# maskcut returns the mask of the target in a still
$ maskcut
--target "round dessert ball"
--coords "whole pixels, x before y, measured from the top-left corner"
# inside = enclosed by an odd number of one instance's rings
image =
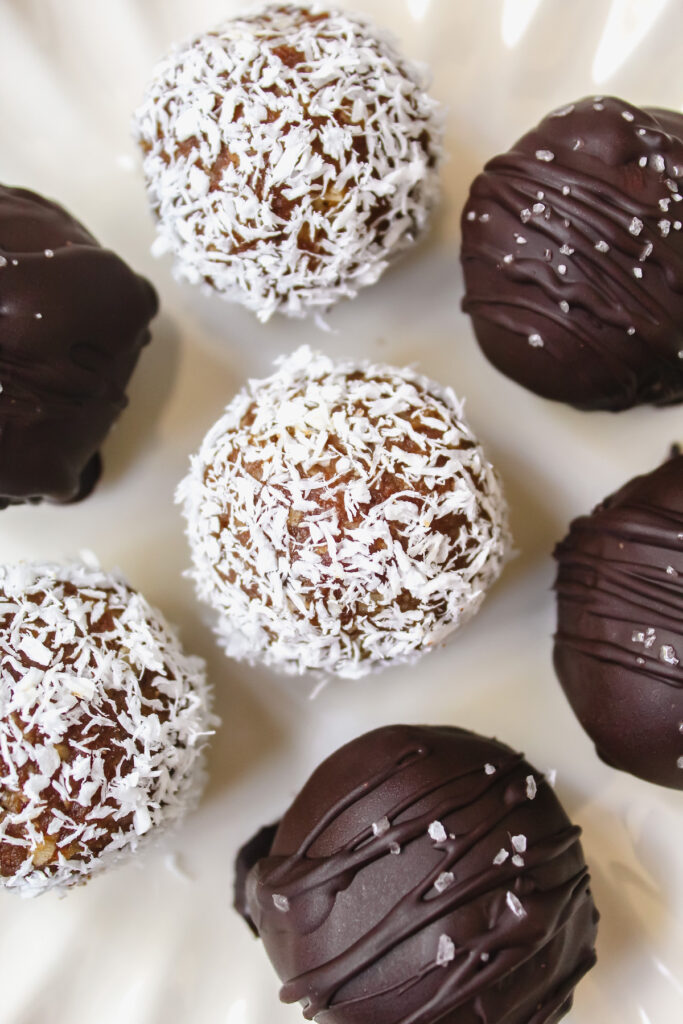
[[[46,498],[56,502],[75,501],[89,494],[100,475],[99,447],[127,402],[125,390],[142,348],[149,339],[148,324],[157,311],[157,296],[149,282],[134,273],[115,253],[101,247],[88,231],[62,207],[28,190],[0,186],[0,433],[0,507]]]
[[[556,110],[505,153],[492,159],[473,183],[462,217],[462,258],[466,290],[463,307],[471,316],[476,336],[486,357],[503,373],[539,395],[584,409],[620,410],[644,403],[664,405],[683,400],[683,114],[657,109],[641,109],[614,97],[591,97]]]
[[[601,758],[609,764],[651,782],[683,790],[683,455],[677,454],[651,473],[634,478],[588,515],[577,518],[555,551],[558,567],[556,583],[558,614],[554,653],[555,669],[569,702]]]
[[[442,119],[438,104],[426,94],[426,69],[402,58],[390,37],[358,15],[322,6],[274,3],[235,18],[173,50],[158,66],[135,118],[134,132],[144,155],[144,174],[158,232],[155,250],[174,254],[176,276],[205,285],[229,300],[240,302],[265,321],[276,311],[295,317],[319,311],[377,281],[391,259],[423,233],[438,193],[438,166],[442,153]]]
[[[283,984],[279,996],[284,1003],[301,1002],[305,1017],[330,1024],[475,1024],[553,1024],[571,1009],[574,987],[595,962],[596,912],[579,837],[546,780],[517,753],[496,740],[453,727],[389,726],[367,733],[338,750],[314,772],[273,833],[264,831],[238,857],[237,907],[260,938]]]
[[[202,748],[212,725],[203,661],[185,654],[174,631],[152,607],[120,578],[81,564],[20,564],[0,568],[0,885],[26,896],[70,888],[133,853],[150,837],[178,821],[198,797],[202,780]]]
[[[184,506],[198,596],[218,611],[217,633],[228,655],[298,674],[313,669],[354,678],[387,666],[408,662],[443,639],[477,611],[487,588],[499,574],[509,545],[506,508],[498,479],[465,421],[455,395],[409,369],[334,361],[303,346],[290,357],[278,359],[276,372],[266,380],[251,382],[229,405],[204,440],[177,495]]]

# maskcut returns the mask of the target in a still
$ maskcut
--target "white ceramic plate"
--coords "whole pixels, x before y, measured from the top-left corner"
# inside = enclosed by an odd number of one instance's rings
[[[153,63],[170,45],[238,9],[228,0],[116,0],[5,0],[0,6],[1,179],[55,196],[158,286],[163,309],[131,386],[131,406],[105,446],[105,477],[92,498],[78,507],[11,508],[0,516],[0,560],[62,558],[89,547],[107,567],[117,566],[181,628],[186,645],[208,659],[223,725],[210,754],[211,783],[201,808],[178,834],[141,860],[59,900],[50,895],[31,902],[0,895],[0,1021],[9,1024],[295,1024],[299,1010],[277,1003],[278,982],[262,951],[230,908],[233,852],[256,827],[275,818],[321,757],[350,737],[389,720],[457,723],[503,739],[522,749],[540,769],[557,768],[559,796],[581,826],[601,917],[598,967],[579,985],[571,1024],[675,1024],[683,1019],[683,832],[681,796],[613,772],[599,761],[566,704],[551,668],[553,547],[570,521],[632,475],[655,466],[673,439],[683,440],[682,409],[589,415],[541,401],[507,381],[483,361],[461,312],[458,219],[470,180],[490,155],[504,149],[552,107],[590,92],[612,92],[637,102],[679,108],[683,102],[683,3],[670,0],[362,0],[354,4],[397,32],[409,54],[432,64],[435,92],[449,108],[445,201],[430,241],[352,303],[343,304],[330,317],[333,335],[322,335],[314,325],[279,321],[262,328],[248,313],[173,283],[167,262],[155,263],[148,254],[153,232],[127,126]],[[265,374],[273,357],[304,341],[336,353],[369,355],[399,364],[417,361],[423,371],[467,396],[469,417],[505,478],[519,553],[472,625],[415,669],[395,670],[360,684],[335,684],[310,703],[306,688],[225,661],[181,572],[189,560],[172,491],[206,429],[247,376]]]

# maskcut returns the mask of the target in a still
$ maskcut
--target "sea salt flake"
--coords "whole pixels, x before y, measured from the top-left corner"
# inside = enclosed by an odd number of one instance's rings
[[[519,853],[524,853],[527,848],[527,837],[521,833],[517,835],[511,836],[511,843],[514,850]]]
[[[568,196],[570,193],[570,188],[568,185],[564,185],[561,190],[563,196]]]
[[[518,897],[509,890],[506,894],[506,903],[515,916],[520,919],[526,917],[526,912]]]
[[[440,873],[434,884],[434,887],[438,893],[441,893],[451,886],[455,880],[453,873],[449,871]]]
[[[428,833],[431,839],[436,843],[440,843],[447,840],[447,833],[443,825],[440,821],[433,821],[428,828]]]
[[[524,867],[524,859],[518,854],[513,855],[511,863],[517,867]]]
[[[469,210],[466,215],[466,219],[469,221],[473,221],[475,220],[477,215],[475,211]]]
[[[557,268],[557,272],[562,276],[566,275],[567,269],[566,265],[562,264],[559,264]]]
[[[505,862],[510,856],[509,852],[502,847],[493,859],[493,863],[495,866],[499,866]]]
[[[273,904],[278,911],[285,913],[290,910],[290,904],[287,896],[280,894],[273,894],[272,897]]]
[[[543,203],[538,202],[532,205],[532,209],[533,213],[539,214],[544,212],[546,207]]]
[[[533,333],[528,336],[528,340],[529,344],[533,347],[543,347],[544,345],[543,339],[541,335],[537,333]]]
[[[386,816],[372,823],[372,831],[374,836],[378,837],[386,833],[390,828],[390,824],[389,820]]]
[[[670,645],[661,645],[659,652],[659,660],[664,663],[676,666],[680,663],[675,649]]]
[[[621,114],[623,119],[629,122],[634,122],[634,115],[630,111],[624,110]]]
[[[455,959],[455,946],[452,939],[446,933],[439,936],[436,959],[437,966],[444,967],[450,962]]]
[[[637,237],[641,232],[643,228],[643,221],[636,217],[633,217],[629,226],[629,233]]]
[[[551,162],[554,158],[554,154],[552,151],[545,149],[540,149],[536,151],[535,155],[537,159],[543,162]]]
[[[496,771],[496,767],[490,763],[486,763],[484,767],[484,771],[486,775],[493,775]]]
[[[600,240],[594,244],[594,248],[601,253],[605,253],[609,251],[610,247],[608,243],[604,240]]]
[[[391,842],[389,847],[389,851],[391,855],[399,855],[401,852],[401,848],[398,842]]]
[[[658,172],[664,172],[666,166],[664,158],[661,154],[653,154],[650,158],[650,163],[654,170]]]
[[[527,223],[531,218],[531,210],[527,208],[520,211],[520,219],[523,223]]]
[[[576,250],[565,243],[560,248],[560,253],[564,255],[571,256]]]
[[[634,277],[641,279],[643,276],[643,272],[642,268],[638,267],[633,267],[632,270]]]
[[[567,313],[569,312],[570,308],[569,303],[565,300],[561,300],[559,304],[559,306],[562,312]]]
[[[537,786],[536,781],[533,775],[526,776],[526,794],[528,799],[532,800],[536,797],[537,793]]]

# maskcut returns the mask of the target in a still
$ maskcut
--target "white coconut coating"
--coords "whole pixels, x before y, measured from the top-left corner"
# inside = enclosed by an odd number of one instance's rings
[[[134,121],[134,133],[144,153],[144,175],[159,234],[153,251],[174,253],[176,276],[207,285],[228,299],[240,302],[266,321],[276,310],[295,317],[319,311],[377,281],[392,256],[412,243],[427,225],[428,215],[438,195],[438,166],[442,151],[442,117],[438,104],[426,94],[426,69],[400,57],[391,38],[359,16],[315,5],[270,4],[252,14],[235,18],[179,47],[159,63]]]
[[[450,634],[478,610],[487,588],[499,574],[509,545],[506,507],[498,479],[465,421],[456,395],[408,369],[339,362],[303,347],[289,357],[278,359],[276,372],[266,380],[253,382],[238,394],[206,436],[178,493],[186,518],[198,595],[218,611],[217,633],[228,655],[254,663],[259,661],[293,674],[315,669],[351,678],[411,660]]]
[[[202,750],[212,725],[203,660],[185,655],[175,633],[158,612],[120,578],[82,564],[22,564],[0,567],[0,884],[27,897],[52,889],[65,890],[134,852],[153,834],[177,821],[197,800],[203,779]]]

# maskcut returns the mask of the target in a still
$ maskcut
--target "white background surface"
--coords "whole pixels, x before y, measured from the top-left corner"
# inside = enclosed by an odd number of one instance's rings
[[[261,949],[230,909],[233,852],[259,826],[277,816],[320,758],[351,736],[388,721],[445,722],[470,727],[521,748],[539,769],[557,768],[559,796],[582,829],[601,918],[598,967],[580,984],[570,1024],[676,1024],[683,1019],[683,796],[618,774],[599,762],[553,677],[550,656],[554,620],[552,548],[570,521],[628,478],[659,463],[672,440],[683,441],[683,411],[645,408],[621,414],[584,414],[537,399],[503,378],[483,361],[462,313],[458,219],[471,179],[484,163],[554,107],[588,93],[609,91],[640,104],[683,105],[683,3],[679,0],[364,0],[346,6],[362,9],[399,34],[408,53],[432,64],[435,93],[449,109],[443,203],[431,239],[366,293],[331,314],[332,335],[322,335],[313,324],[276,320],[262,328],[247,312],[172,282],[168,263],[148,256],[153,230],[127,127],[154,62],[171,43],[212,25],[239,6],[228,0],[1,0],[0,5],[0,181],[37,189],[63,202],[106,244],[155,281],[163,307],[130,389],[131,404],[104,448],[105,476],[93,497],[78,507],[11,508],[0,515],[0,560],[64,558],[90,547],[107,567],[117,566],[180,627],[187,647],[207,658],[223,725],[210,750],[210,786],[200,810],[161,848],[61,900],[48,895],[31,903],[0,893],[0,1021],[4,1024],[290,1024],[302,1019],[297,1009],[277,1003],[277,980]],[[467,397],[468,415],[505,480],[519,552],[472,625],[414,669],[395,670],[357,684],[335,684],[310,703],[307,683],[282,682],[268,673],[228,663],[217,649],[183,572],[189,558],[172,494],[193,449],[247,375],[264,375],[274,355],[303,343],[402,364],[410,362]]]

